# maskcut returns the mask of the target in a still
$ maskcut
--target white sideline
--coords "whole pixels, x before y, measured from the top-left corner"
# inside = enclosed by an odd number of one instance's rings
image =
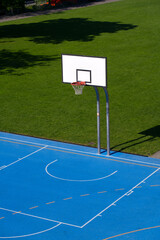
[[[128,191],[112,203],[96,215],[91,219],[84,224],[85,225],[80,226],[76,225],[63,222],[58,221],[51,219],[46,218],[38,216],[25,213],[17,211],[4,208],[0,207],[0,209],[6,211],[19,214],[35,218],[51,222],[55,222],[59,224],[67,225],[73,227],[79,228],[83,228],[91,222],[96,218],[100,216],[102,216],[100,215],[112,206],[116,206],[114,205],[120,200],[126,196],[129,196],[132,192],[133,194],[133,190],[141,184],[143,183],[149,178],[153,175],[160,170],[160,168],[157,169],[141,181]]]
[[[125,162],[130,162],[148,165],[151,166],[155,166],[160,167],[160,164],[153,163],[140,161],[128,159],[127,158],[117,157],[112,155],[108,156],[106,155],[105,157],[104,155],[100,156],[99,154],[95,153],[88,152],[77,150],[72,149],[68,148],[65,148],[52,145],[46,145],[49,147],[59,149],[61,150],[74,152],[82,154],[88,154],[94,156],[98,156],[99,158],[103,157],[101,158],[111,159],[109,160],[115,159],[119,159],[124,161]],[[6,140],[19,142],[29,144],[37,145],[41,146],[45,146],[45,144],[38,143],[34,142],[19,140],[17,139],[4,137],[0,137],[0,139],[2,139]]]
[[[70,226],[80,228],[82,227],[76,225],[63,222],[51,219],[38,216],[29,214],[22,212],[13,210],[0,207],[0,209],[6,211],[19,214],[21,215],[28,216],[30,217],[39,219],[51,222],[55,222],[56,223]]]
[[[48,145],[46,145],[46,146],[35,151],[21,158],[20,158],[17,160],[7,165],[2,166],[0,169],[1,170],[2,170],[20,161],[38,152],[48,147]]]
[[[91,219],[82,226],[80,227],[82,228],[84,227],[92,221],[97,217],[99,216],[108,209],[112,206],[116,205],[114,204],[116,203],[123,198],[123,197],[128,196],[132,193],[133,193],[133,191],[136,187],[145,182],[145,180],[146,180],[152,176],[153,175],[160,170],[160,168],[157,169],[144,179],[128,191],[119,198],[112,203],[104,209]]]

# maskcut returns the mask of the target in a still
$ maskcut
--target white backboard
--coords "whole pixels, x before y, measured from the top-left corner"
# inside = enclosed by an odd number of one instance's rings
[[[62,79],[63,83],[71,83],[80,81],[84,82],[85,81],[87,86],[93,86],[106,87],[107,81],[107,59],[103,57],[94,57],[86,56],[68,55],[62,54]]]

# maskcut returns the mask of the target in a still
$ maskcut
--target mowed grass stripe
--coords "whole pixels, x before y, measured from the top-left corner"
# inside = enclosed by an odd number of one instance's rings
[[[1,84],[0,95],[1,104],[0,115],[0,131],[5,131],[58,140],[96,146],[96,119],[95,114],[96,110],[95,95],[94,89],[90,87],[85,88],[81,97],[76,97],[71,86],[61,83],[61,53],[93,56],[108,57],[108,89],[110,100],[111,148],[116,150],[145,155],[150,155],[159,150],[159,134],[160,130],[159,123],[160,115],[159,108],[160,96],[159,92],[160,86],[160,70],[159,66],[160,56],[158,51],[160,47],[159,0],[148,1],[144,0],[125,0],[117,2],[71,10],[62,13],[39,16],[10,22],[0,23],[0,80]],[[100,90],[101,104],[101,126],[105,129],[105,94]],[[101,132],[102,147],[106,149],[106,130]]]

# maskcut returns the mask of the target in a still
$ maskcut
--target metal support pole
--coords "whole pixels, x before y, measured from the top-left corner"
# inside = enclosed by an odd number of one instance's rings
[[[96,91],[97,101],[97,135],[98,149],[98,153],[99,155],[101,150],[100,147],[100,106],[99,97],[99,93],[97,87],[94,87],[95,91]]]
[[[110,153],[110,137],[109,122],[109,98],[108,93],[106,88],[103,88],[105,92],[106,98],[106,121],[107,135],[107,154],[109,157]]]

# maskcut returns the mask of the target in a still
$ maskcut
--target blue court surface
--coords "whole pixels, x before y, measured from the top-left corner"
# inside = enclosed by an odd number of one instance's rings
[[[99,156],[97,149],[93,148],[47,140],[5,133],[0,133],[0,239],[18,239],[20,238],[34,240],[98,240],[117,239],[160,240],[160,160],[146,157],[114,152],[108,157],[104,150]]]

